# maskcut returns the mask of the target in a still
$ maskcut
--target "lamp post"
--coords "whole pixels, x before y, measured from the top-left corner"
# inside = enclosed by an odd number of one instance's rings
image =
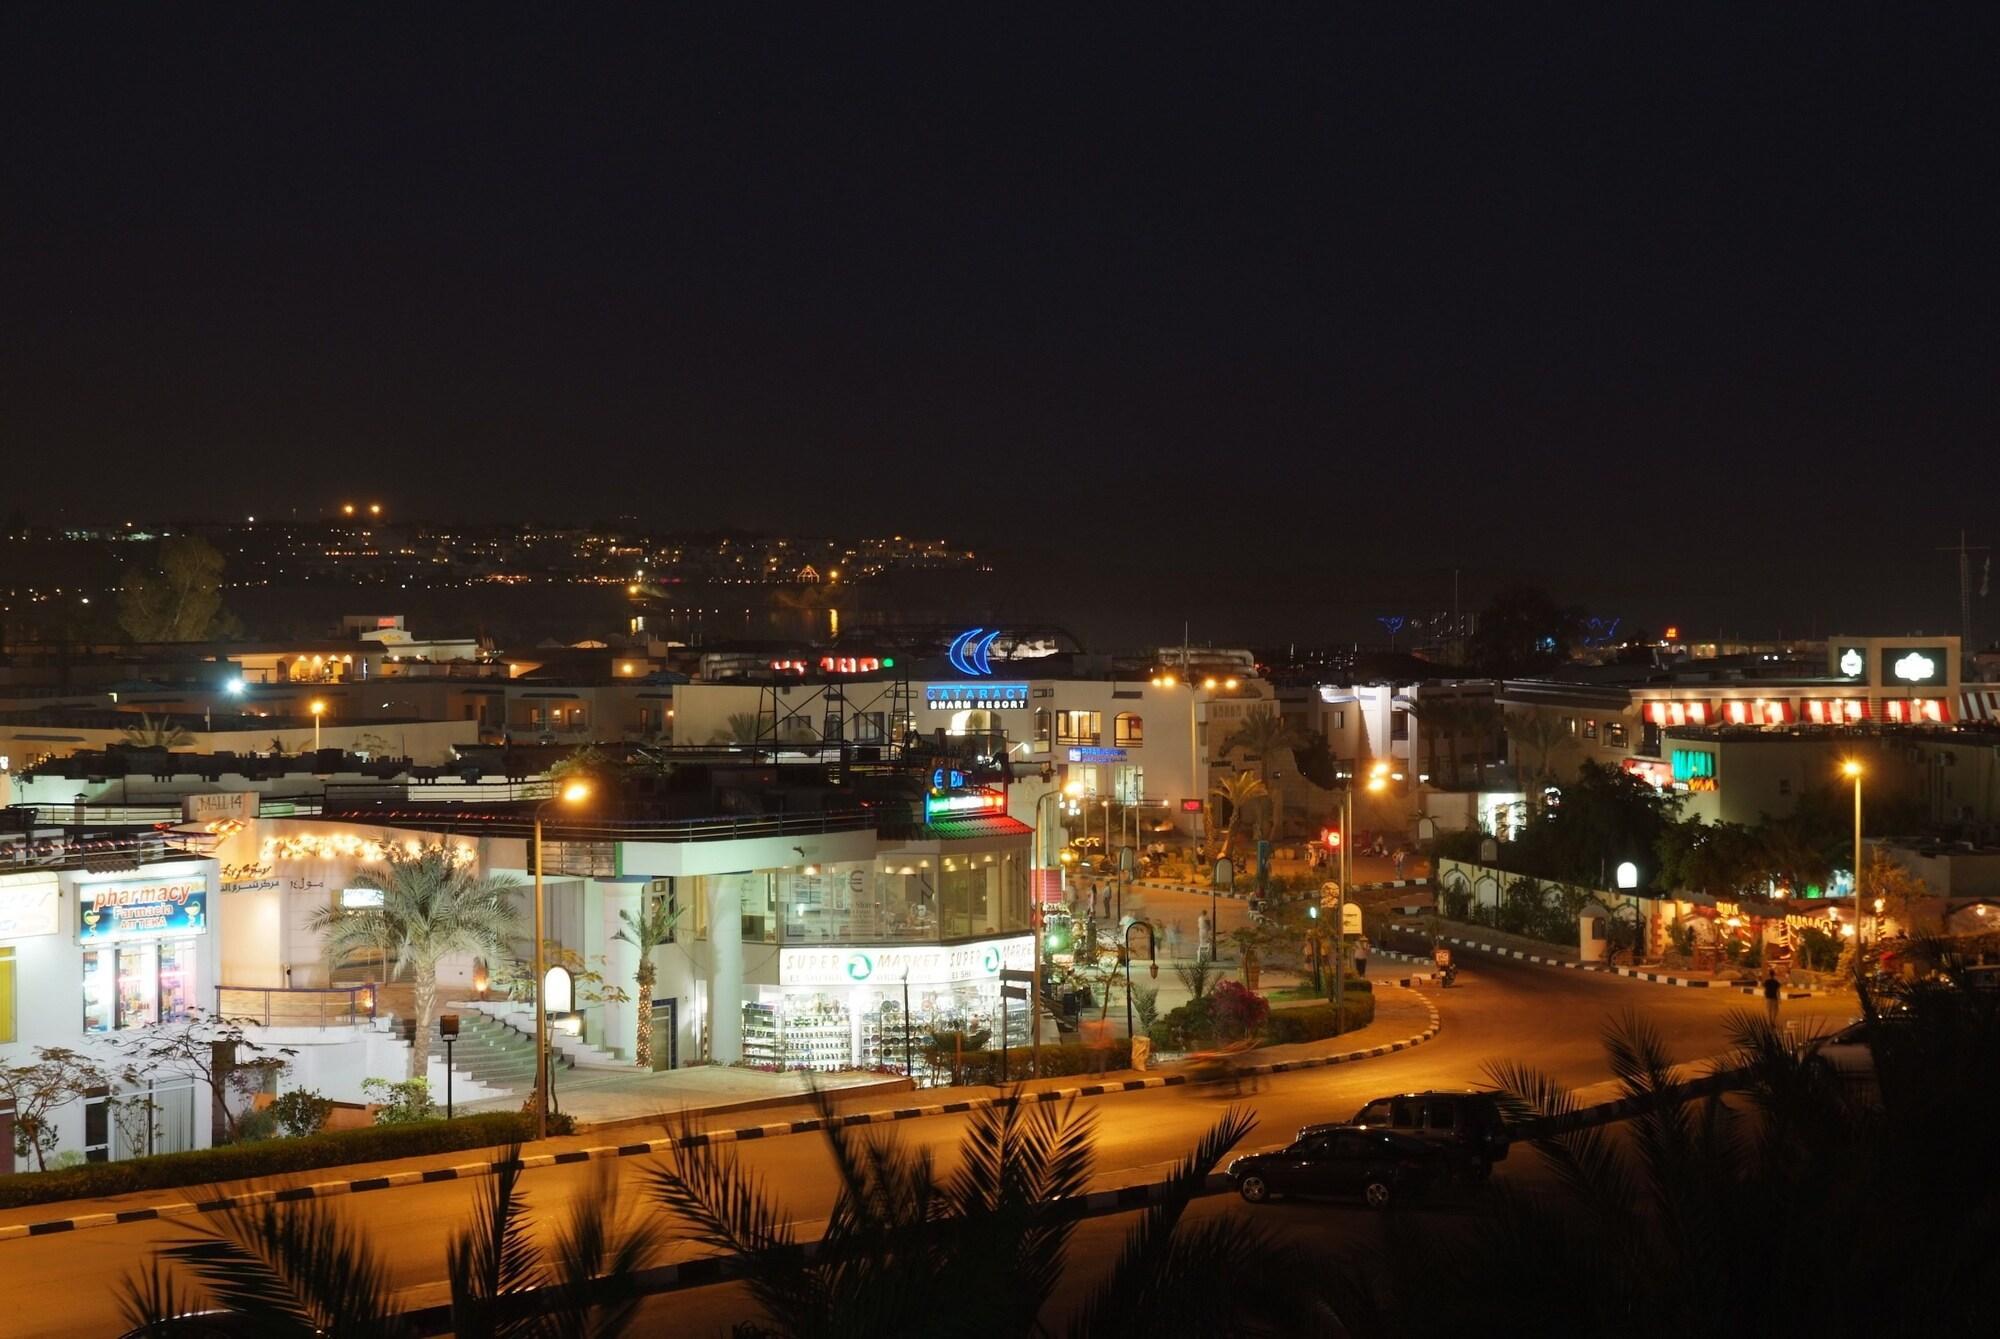
[[[1039,1078],[1039,1027],[1040,991],[1042,980],[1043,890],[1038,881],[1033,889],[1030,925],[1033,940],[1032,963],[1033,980],[1030,988],[1031,1069],[1034,1075]],[[1036,799],[1033,857],[1045,875],[1050,866],[1044,835],[1042,804],[1054,800],[1059,813],[1063,792],[1052,787]],[[905,1026],[908,1027],[907,970],[905,976]],[[1055,863],[1059,870],[1062,864],[1059,858]],[[906,1036],[906,1070],[908,1045]],[[1060,830],[1059,817],[1055,829]]]
[[[1131,932],[1144,924],[1148,934],[1149,944],[1149,969],[1151,978],[1157,979],[1157,938],[1150,923],[1136,921],[1126,927],[1123,935],[1126,984],[1127,1037],[1129,1042],[1134,1035],[1134,1022],[1131,977]]]
[[[459,1017],[455,1014],[444,1014],[439,1017],[439,1032],[447,1051],[447,1120],[453,1119],[454,1114],[453,1085],[453,1055],[455,1042],[459,1033]]]
[[[1841,774],[1852,780],[1854,793],[1853,842],[1854,921],[1855,953],[1854,967],[1857,980],[1862,976],[1862,873],[1863,869],[1862,802],[1862,784],[1864,769],[1859,760],[1849,759],[1842,763]]]
[[[577,804],[589,798],[592,788],[583,781],[572,781],[564,786],[560,794],[538,804],[533,813],[534,874],[533,889],[533,949],[536,1013],[536,1075],[534,1091],[535,1139],[540,1140],[547,1137],[549,1070],[549,1041],[547,1029],[544,866],[543,814],[551,803]]]
[[[1352,777],[1343,792],[1343,819],[1341,843],[1341,877],[1336,899],[1333,931],[1334,1007],[1334,1026],[1336,1034],[1344,1030],[1344,910],[1346,895],[1350,885],[1353,838],[1352,827],[1354,786]],[[1387,787],[1390,768],[1386,761],[1378,761],[1371,765],[1365,786],[1369,792],[1379,792]]]
[[[316,699],[309,704],[309,711],[313,718],[314,734],[314,748],[316,752],[321,748],[321,721],[326,709],[326,703],[322,700]]]

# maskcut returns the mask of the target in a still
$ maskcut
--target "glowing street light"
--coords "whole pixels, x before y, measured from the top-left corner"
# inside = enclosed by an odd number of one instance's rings
[[[313,718],[314,730],[314,746],[316,753],[321,747],[321,721],[326,709],[326,704],[323,700],[315,699],[309,705],[309,711]]]
[[[1864,767],[1859,760],[1850,758],[1843,761],[1840,770],[1842,775],[1853,782],[1854,795],[1853,842],[1854,924],[1851,930],[1855,943],[1855,971],[1858,978],[1862,968],[1862,940],[1859,930],[1862,916],[1863,874],[1863,805],[1862,794]]]
[[[534,1092],[535,1136],[538,1140],[546,1138],[547,1128],[549,1064],[547,1019],[548,991],[545,985],[548,979],[545,944],[545,915],[543,817],[550,804],[559,803],[574,806],[586,801],[592,793],[590,784],[575,778],[564,785],[558,795],[537,805],[533,817],[534,871],[533,895],[534,979],[536,983],[536,1043],[537,1069]]]

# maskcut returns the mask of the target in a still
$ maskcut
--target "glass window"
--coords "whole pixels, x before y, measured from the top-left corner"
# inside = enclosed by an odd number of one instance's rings
[[[1057,713],[1058,743],[1069,745],[1097,745],[1100,741],[1102,729],[1101,712],[1071,710]]]
[[[1607,721],[1604,725],[1604,741],[1609,746],[1623,749],[1627,744],[1627,729],[1624,723],[1615,721]]]
[[[855,715],[855,737],[858,742],[867,743],[881,743],[886,739],[885,720],[885,712],[862,712]]]
[[[122,1028],[149,1026],[159,1022],[158,950],[154,945],[119,947],[117,951],[117,1027]]]
[[[1387,1098],[1370,1103],[1360,1114],[1357,1123],[1375,1125],[1386,1123],[1390,1118],[1391,1105]]]
[[[103,1033],[112,1030],[115,1020],[111,982],[115,967],[115,951],[110,949],[90,949],[83,953],[84,1032],[89,1033]]]
[[[1583,738],[1593,740],[1597,739],[1597,723],[1595,719],[1586,718],[1583,725]]]
[[[1143,745],[1144,730],[1142,717],[1136,713],[1122,712],[1116,715],[1114,723],[1115,737],[1114,742],[1117,747],[1139,747]]]
[[[1457,1104],[1448,1101],[1434,1100],[1427,1103],[1426,1128],[1432,1130],[1448,1131],[1456,1129]]]
[[[161,1022],[183,1022],[192,1016],[194,1005],[193,990],[194,941],[177,941],[160,945],[158,965],[159,1009]]]
[[[1361,1140],[1357,1135],[1343,1134],[1334,1139],[1331,1152],[1333,1157],[1351,1159],[1363,1156],[1364,1151]]]
[[[1392,1100],[1391,1109],[1391,1125],[1395,1128],[1417,1128],[1419,1121],[1419,1104],[1416,1099],[1400,1098]]]

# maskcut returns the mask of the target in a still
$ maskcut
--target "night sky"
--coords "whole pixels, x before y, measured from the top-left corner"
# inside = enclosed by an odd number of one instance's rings
[[[0,449],[10,506],[54,516],[306,514],[363,493],[410,517],[568,520],[638,513],[657,525],[956,535],[1005,555],[1028,589],[1059,564],[1073,589],[1136,601],[1177,631],[1183,611],[1223,635],[1311,634],[1448,601],[1452,567],[1465,568],[1467,602],[1518,576],[1602,612],[1744,633],[1955,624],[1955,566],[1935,545],[1994,534],[1996,146],[1991,34],[1978,11],[1906,6],[1213,6],[1207,15],[936,6],[899,16],[871,7],[736,7],[729,21],[560,7],[51,6],[12,5],[0,19]]]

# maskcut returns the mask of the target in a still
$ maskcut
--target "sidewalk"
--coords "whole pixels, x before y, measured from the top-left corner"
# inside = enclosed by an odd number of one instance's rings
[[[640,1124],[658,1125],[662,1114],[698,1113],[709,1116],[806,1104],[807,1076],[797,1072],[770,1072],[729,1066],[709,1065],[659,1071],[576,1070],[559,1073],[554,1090],[556,1109],[575,1118],[579,1132]],[[820,1089],[839,1094],[842,1099],[885,1098],[912,1089],[907,1078],[864,1070],[812,1075]],[[520,1110],[523,1100],[518,1094],[460,1104],[468,1112]]]

